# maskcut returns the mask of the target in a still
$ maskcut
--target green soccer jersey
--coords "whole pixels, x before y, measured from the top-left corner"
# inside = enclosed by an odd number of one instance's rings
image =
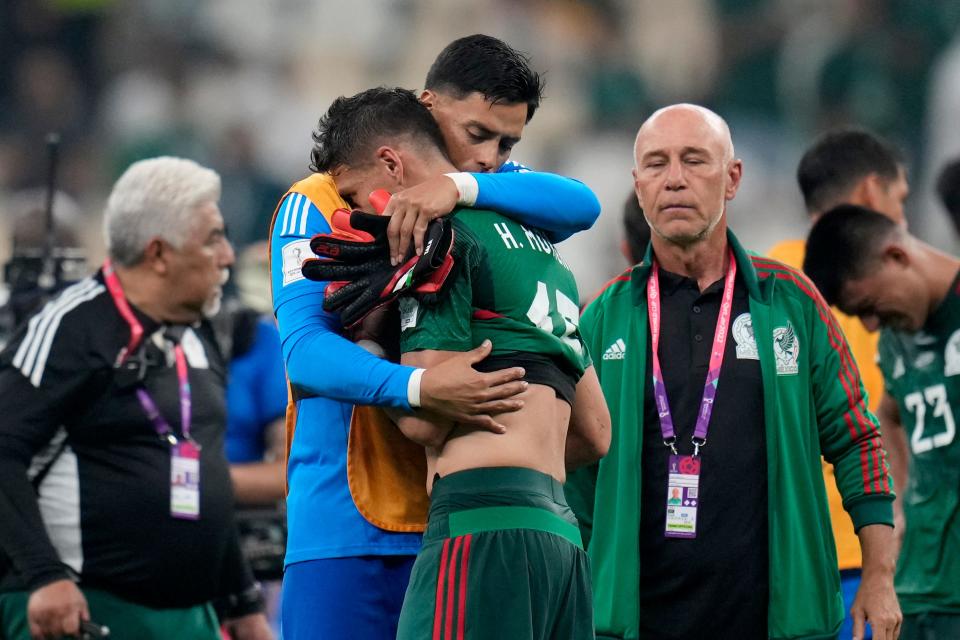
[[[469,209],[459,211],[453,219],[455,238],[453,249],[455,264],[447,290],[439,304],[427,305],[410,298],[401,299],[401,350],[407,352],[424,349],[456,351],[468,351],[490,338],[493,345],[493,356],[522,351],[551,357],[564,370],[578,378],[591,362],[579,332],[579,298],[575,280],[553,245],[539,233],[495,212]]]
[[[897,402],[903,427],[909,440],[910,458],[909,482],[904,491],[903,502],[907,524],[895,582],[902,609],[905,614],[932,612],[960,613],[960,441],[956,436],[956,421],[960,407],[960,294],[955,281],[949,293],[919,333],[907,334],[884,330],[879,341],[879,357],[887,391]]]

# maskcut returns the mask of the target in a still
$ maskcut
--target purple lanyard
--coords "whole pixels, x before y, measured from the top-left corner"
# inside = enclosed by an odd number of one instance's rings
[[[180,344],[174,344],[174,350],[179,386],[179,393],[181,412],[182,433],[185,439],[190,440],[191,412],[191,392],[187,372],[187,366],[185,356]],[[162,415],[153,399],[142,385],[135,390],[141,405],[159,436],[167,439],[172,444],[176,444],[177,440],[170,425]]]
[[[728,269],[709,362],[709,367],[692,440],[694,447],[694,456],[699,455],[699,449],[706,444],[706,439],[725,350],[725,344],[731,315],[735,276],[737,268],[732,252],[730,252]],[[653,388],[664,444],[677,454],[676,444],[677,440],[658,352],[659,348],[661,311],[660,307],[659,268],[655,260],[647,288],[648,313],[652,343]]]
[[[122,291],[122,287],[109,259],[103,265],[104,279],[115,306],[130,328],[131,336],[130,341],[123,356],[124,360],[132,355],[142,339],[144,331],[142,326],[132,311]],[[177,343],[173,346],[178,380],[182,430],[183,437],[190,440],[191,415],[192,402],[186,358],[181,345]],[[156,432],[172,444],[176,444],[177,440],[169,423],[161,414],[155,402],[143,386],[136,388],[136,394],[140,403]]]

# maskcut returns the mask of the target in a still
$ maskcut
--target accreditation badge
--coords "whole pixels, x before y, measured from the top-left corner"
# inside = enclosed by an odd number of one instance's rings
[[[181,440],[171,446],[171,515],[175,518],[182,519],[195,520],[199,518],[200,510],[200,473],[199,446],[191,440]]]
[[[669,460],[666,513],[665,536],[669,538],[696,538],[697,509],[699,504],[699,485],[701,461],[700,456],[680,455],[671,454]]]

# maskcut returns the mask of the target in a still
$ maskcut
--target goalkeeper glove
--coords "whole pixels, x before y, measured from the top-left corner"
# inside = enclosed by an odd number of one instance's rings
[[[369,313],[391,302],[401,295],[414,294],[421,298],[436,298],[441,293],[443,285],[453,266],[452,248],[454,233],[450,222],[442,218],[434,219],[427,228],[422,255],[416,256],[413,251],[397,266],[391,265],[387,231],[389,217],[339,209],[332,216],[332,233],[318,234],[311,241],[311,248],[318,257],[304,260],[301,269],[307,279],[329,282],[324,295],[324,310],[339,313],[344,327],[351,328],[360,323]]]

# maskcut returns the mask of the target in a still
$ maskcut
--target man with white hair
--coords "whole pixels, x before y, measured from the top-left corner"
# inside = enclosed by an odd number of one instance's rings
[[[271,638],[256,583],[240,553],[232,514],[233,503],[229,469],[223,454],[225,369],[206,318],[216,310],[233,256],[218,206],[220,179],[216,173],[188,160],[164,157],[134,163],[115,184],[104,213],[108,258],[98,273],[66,289],[29,320],[0,355],[0,404],[4,412],[0,437],[0,634],[11,640],[79,635],[95,623],[108,626],[116,638],[220,638],[214,604],[217,600],[232,638]]]
[[[901,618],[892,586],[894,562],[890,480],[874,417],[865,408],[862,387],[844,338],[819,294],[802,274],[782,264],[748,254],[727,227],[726,210],[741,184],[742,164],[735,156],[728,126],[717,114],[696,105],[676,105],[656,111],[639,129],[635,146],[634,189],[653,233],[643,261],[614,280],[584,312],[580,327],[594,360],[613,420],[611,452],[596,466],[568,479],[566,491],[589,540],[598,638],[834,638],[843,618],[838,572],[820,466],[820,454],[834,464],[844,503],[856,526],[864,551],[863,583],[854,606],[855,637],[862,636],[865,618],[878,638],[895,638]]]

